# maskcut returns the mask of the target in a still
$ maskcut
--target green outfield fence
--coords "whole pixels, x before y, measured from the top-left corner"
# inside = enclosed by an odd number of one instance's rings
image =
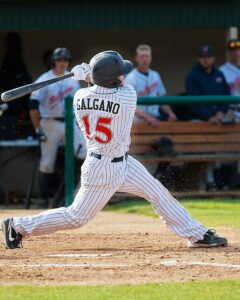
[[[65,200],[66,206],[70,206],[73,201],[74,197],[74,161],[73,132],[73,98],[69,96],[65,98],[65,135]],[[166,104],[172,105],[201,104],[240,104],[240,96],[163,96],[161,97],[140,97],[137,102],[138,104],[149,105],[157,104],[161,105]]]

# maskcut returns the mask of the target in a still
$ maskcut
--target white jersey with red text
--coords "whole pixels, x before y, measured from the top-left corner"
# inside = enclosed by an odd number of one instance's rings
[[[65,97],[69,96],[73,97],[76,92],[80,87],[79,82],[72,79],[73,78],[68,78],[63,80],[47,86],[35,91],[31,94],[30,99],[39,101],[39,109],[41,118],[53,118],[64,117],[64,101]],[[36,83],[51,79],[57,77],[52,70],[50,70],[39,77],[36,81]],[[65,72],[66,74],[70,72]]]
[[[137,93],[138,98],[139,97],[148,96],[163,96],[166,94],[166,90],[160,75],[159,73],[151,69],[150,68],[147,74],[145,74],[141,72],[137,69],[136,68],[130,72],[126,77],[125,79],[125,83],[130,85],[133,86]],[[159,105],[138,105],[138,108],[142,111],[155,117],[159,117],[160,115],[159,109]]]
[[[234,95],[240,95],[240,68],[234,65],[229,62],[224,63],[219,69],[224,75],[226,80],[229,85],[231,89],[231,94]]]
[[[96,86],[79,90],[74,97],[74,110],[77,121],[86,139],[87,146],[87,150],[110,157],[114,157],[123,156],[128,151],[131,139],[130,138],[130,132],[136,108],[136,91],[130,86],[126,86],[123,88],[113,89],[109,89],[94,85]]]
[[[80,86],[79,82],[74,80],[71,77],[47,86],[35,91],[31,94],[30,99],[39,101],[40,125],[47,137],[47,141],[41,142],[41,156],[39,168],[41,172],[53,174],[54,170],[57,153],[59,146],[64,144],[65,134],[65,123],[60,120],[55,120],[55,118],[60,118],[64,119],[65,101],[65,97],[69,96],[73,97],[77,90],[79,90]],[[86,157],[86,148],[84,138],[75,121],[74,124],[74,146],[75,154],[78,158],[83,159]],[[50,70],[39,77],[35,82],[39,82],[51,79],[57,77],[52,70]],[[70,72],[65,72],[66,74]]]
[[[47,211],[37,215],[17,218],[13,218],[13,222],[15,229],[24,236],[29,235],[40,235],[53,233],[59,230],[79,228],[86,224],[106,205],[109,200],[117,191],[136,195],[149,201],[157,214],[161,216],[166,226],[180,237],[186,238],[193,242],[201,240],[208,229],[192,218],[186,210],[169,192],[160,182],[151,175],[143,165],[131,156],[125,154],[129,147],[130,141],[130,133],[137,101],[137,94],[131,86],[126,86],[115,89],[109,89],[96,86],[84,89],[77,92],[74,98],[74,109],[78,123],[87,141],[87,147],[88,153],[85,161],[82,167],[81,178],[81,186],[71,206]]]

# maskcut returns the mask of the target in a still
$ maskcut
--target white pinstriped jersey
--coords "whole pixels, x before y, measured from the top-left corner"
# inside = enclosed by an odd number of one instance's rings
[[[86,139],[87,148],[88,152],[92,152],[110,157],[119,157],[124,155],[128,151],[131,140],[130,135],[131,128],[136,108],[137,96],[134,88],[129,85],[117,88],[110,89],[94,85],[94,86],[82,89],[77,91],[74,97],[74,110],[78,124]]]

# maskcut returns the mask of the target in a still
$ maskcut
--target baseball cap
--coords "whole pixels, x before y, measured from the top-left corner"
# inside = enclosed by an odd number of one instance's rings
[[[227,49],[229,50],[233,50],[239,48],[240,48],[240,41],[237,39],[232,39],[228,41],[227,44]]]
[[[209,45],[203,45],[198,49],[197,54],[198,57],[211,56],[209,57],[214,56],[215,53],[213,47]]]

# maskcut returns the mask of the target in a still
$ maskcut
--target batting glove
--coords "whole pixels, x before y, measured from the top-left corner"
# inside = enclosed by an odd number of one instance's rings
[[[75,66],[71,71],[74,75],[73,79],[76,80],[85,80],[85,82],[88,76],[89,78],[90,72],[89,65],[85,63],[82,63],[82,64]]]
[[[44,131],[40,128],[38,128],[35,130],[37,139],[41,142],[43,142],[47,140],[47,136]]]

